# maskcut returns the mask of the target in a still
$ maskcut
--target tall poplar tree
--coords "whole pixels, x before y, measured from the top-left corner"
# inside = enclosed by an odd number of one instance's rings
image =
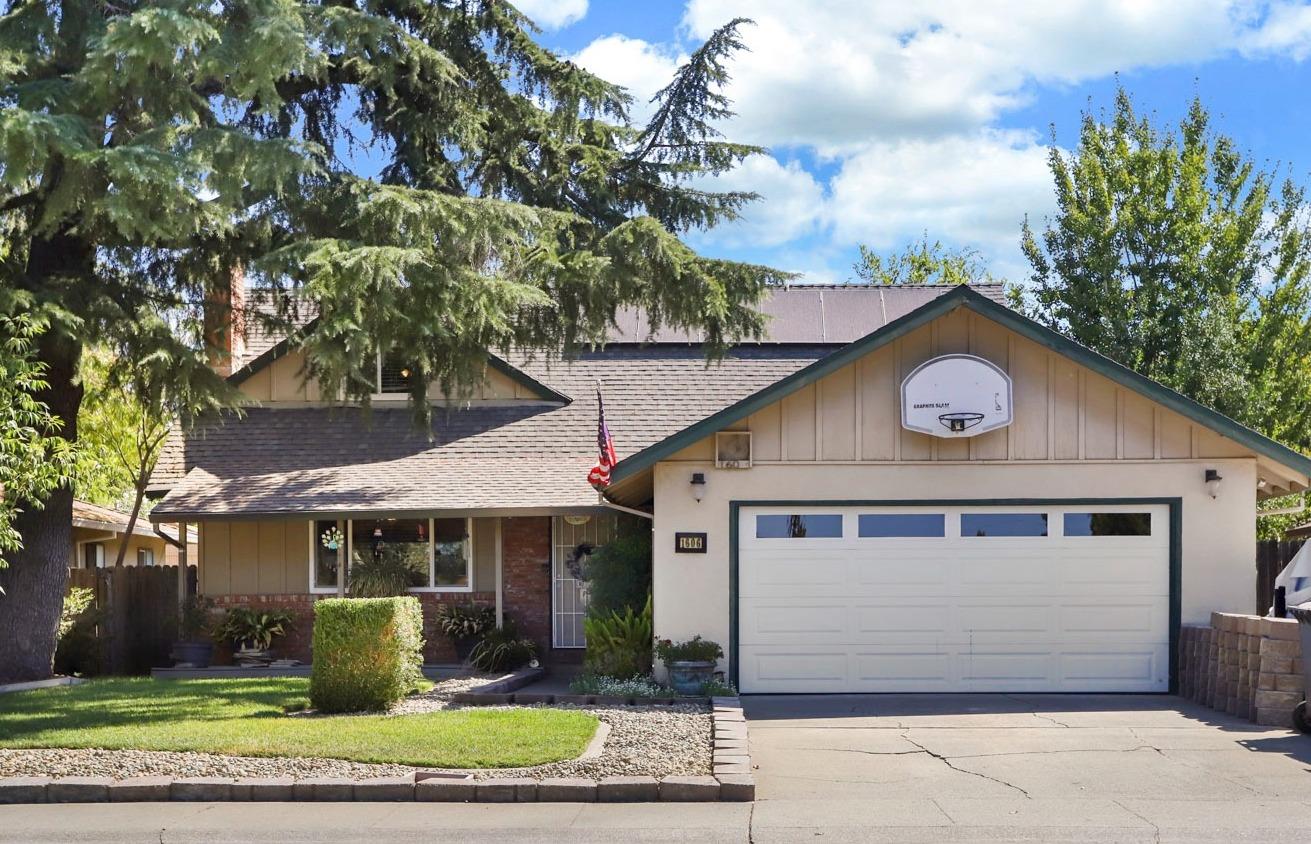
[[[1025,224],[1021,243],[1031,264],[1036,318],[1079,342],[1297,449],[1311,450],[1311,222],[1304,188],[1243,156],[1231,139],[1212,131],[1206,109],[1196,99],[1175,130],[1160,128],[1135,112],[1129,94],[1120,89],[1111,115],[1084,114],[1078,145],[1068,154],[1053,146],[1050,157],[1058,210],[1038,234]]]
[[[658,97],[649,124],[630,121],[628,94],[541,47],[531,22],[503,0],[9,0],[0,4],[0,229],[8,240],[0,260],[7,310],[28,312],[48,327],[36,344],[46,386],[35,394],[59,421],[59,434],[74,443],[82,389],[75,375],[89,337],[120,347],[163,314],[173,330],[152,332],[142,352],[173,360],[189,395],[225,396],[225,383],[204,367],[201,309],[224,304],[234,267],[261,285],[297,290],[274,314],[246,314],[282,331],[294,326],[290,303],[309,300],[321,317],[300,338],[312,376],[331,394],[368,401],[375,349],[401,348],[416,368],[415,413],[429,412],[419,385],[434,379],[456,394],[480,378],[487,350],[551,353],[599,339],[618,308],[640,304],[657,323],[703,331],[716,349],[762,327],[753,305],[767,285],[784,277],[767,268],[697,256],[678,236],[734,217],[753,194],[700,191],[691,181],[729,169],[757,148],[726,142],[712,127],[730,112],[721,90],[742,21],[729,22],[694,53]],[[0,573],[0,681],[48,674],[70,548],[71,493],[66,486],[14,522],[23,544]]]

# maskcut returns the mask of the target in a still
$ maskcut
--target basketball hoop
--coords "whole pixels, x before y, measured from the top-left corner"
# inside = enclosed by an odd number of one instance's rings
[[[941,414],[937,417],[940,423],[950,431],[959,432],[973,427],[981,422],[985,418],[983,413],[971,412],[954,412]]]

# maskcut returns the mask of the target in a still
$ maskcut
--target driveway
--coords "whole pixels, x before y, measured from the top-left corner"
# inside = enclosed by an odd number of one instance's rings
[[[856,695],[744,697],[758,786],[752,825],[753,842],[790,841],[822,835],[821,841],[1010,840],[1311,840],[1311,737],[1255,726],[1175,697],[1126,695]]]

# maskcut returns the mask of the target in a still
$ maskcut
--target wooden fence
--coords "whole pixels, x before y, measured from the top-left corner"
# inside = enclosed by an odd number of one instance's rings
[[[1258,540],[1256,550],[1256,615],[1266,615],[1273,603],[1274,580],[1300,548],[1305,540]]]
[[[94,594],[93,608],[89,612],[86,632],[94,641],[90,644],[99,672],[106,674],[148,674],[151,668],[172,664],[169,655],[177,634],[178,594],[178,572],[176,566],[70,569],[69,587],[90,588]],[[196,570],[191,565],[188,572],[189,593],[194,594]]]

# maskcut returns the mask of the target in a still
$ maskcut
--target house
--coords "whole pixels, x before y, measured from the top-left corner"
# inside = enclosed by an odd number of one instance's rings
[[[69,563],[71,568],[102,568],[115,565],[120,547],[126,542],[127,548],[122,564],[128,566],[178,565],[177,539],[179,535],[175,526],[161,525],[158,533],[146,517],[140,516],[129,535],[127,529],[130,515],[119,510],[76,499],[73,504],[73,553]],[[190,538],[192,558],[196,555],[196,537]]]
[[[655,631],[663,639],[703,635],[725,645],[724,669],[743,692],[1002,691],[1168,691],[1175,683],[1174,649],[1181,623],[1207,621],[1210,611],[1244,609],[1252,589],[1256,502],[1311,484],[1311,460],[1100,356],[1004,306],[1001,287],[798,287],[776,290],[762,307],[772,318],[763,340],[739,345],[708,367],[697,338],[675,331],[650,332],[639,313],[623,314],[607,345],[567,363],[489,357],[486,382],[474,398],[433,415],[430,431],[415,431],[402,400],[409,371],[395,359],[380,360],[373,414],[325,406],[291,342],[276,341],[233,368],[232,381],[255,402],[243,418],[225,418],[174,441],[157,471],[155,521],[199,524],[199,588],[221,603],[275,603],[307,616],[316,596],[336,593],[338,561],[377,543],[407,547],[426,616],[438,602],[471,599],[493,604],[539,642],[548,660],[566,660],[581,648],[585,595],[570,575],[568,561],[578,543],[603,543],[621,510],[652,518]],[[603,497],[584,480],[595,459],[597,382],[621,459]],[[447,644],[431,634],[428,659],[448,659]]]

